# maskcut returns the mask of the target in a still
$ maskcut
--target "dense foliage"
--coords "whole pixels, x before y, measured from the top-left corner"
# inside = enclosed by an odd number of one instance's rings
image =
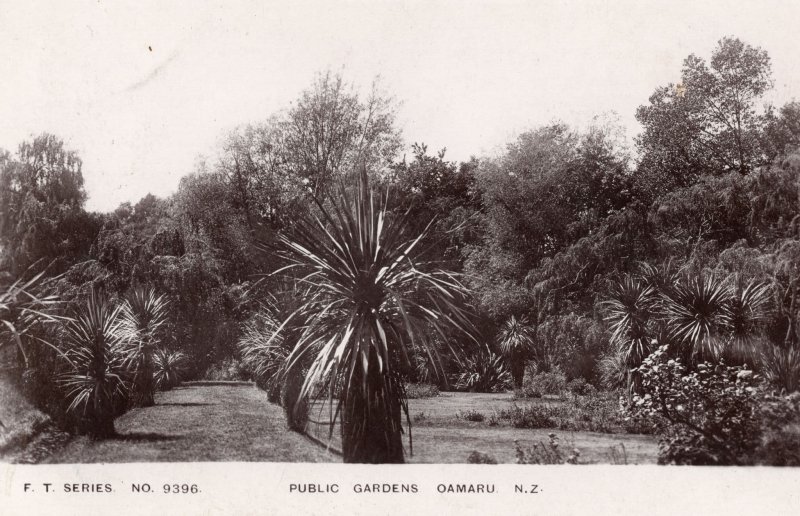
[[[637,400],[670,382],[687,387],[680,405],[699,412],[686,421],[716,436],[699,438],[674,422],[684,417],[673,409],[658,413],[676,446],[664,460],[678,462],[744,461],[766,441],[767,415],[746,412],[754,401],[747,378],[761,377],[769,389],[788,395],[800,386],[800,106],[763,104],[773,80],[767,51],[730,37],[720,41],[708,60],[692,54],[685,60],[679,83],[659,86],[635,114],[643,127],[633,153],[617,120],[605,115],[581,131],[559,122],[521,132],[499,152],[462,163],[446,161],[444,150],[431,155],[424,144],[413,144],[410,159],[398,159],[403,144],[395,120],[396,103],[375,84],[364,96],[338,74],[320,74],[286,111],[227,133],[211,157],[201,157],[173,195],[163,199],[150,195],[108,213],[87,213],[81,159],[57,137],[45,133],[21,144],[15,153],[0,153],[0,359],[12,361],[28,395],[42,405],[64,386],[53,380],[71,367],[70,395],[47,411],[55,414],[69,407],[98,420],[119,411],[113,382],[120,350],[127,395],[124,405],[152,403],[154,383],[166,389],[182,378],[252,379],[285,408],[291,429],[304,430],[308,400],[327,394],[339,408],[348,458],[366,461],[402,460],[401,417],[408,381],[473,391],[516,390],[519,397],[622,389]],[[98,308],[97,291],[119,317],[120,344],[109,333],[106,347],[78,343],[76,322]],[[73,356],[79,350],[111,373],[108,386],[89,390],[88,370]],[[737,401],[736,429],[714,419],[715,409]],[[746,367],[753,377],[734,379],[716,368]],[[716,448],[715,439],[739,442],[736,449]],[[656,373],[651,366],[663,356],[666,365]]]

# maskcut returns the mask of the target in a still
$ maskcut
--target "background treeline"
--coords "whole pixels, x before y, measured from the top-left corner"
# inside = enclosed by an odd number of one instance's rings
[[[87,212],[80,157],[54,135],[43,134],[0,156],[0,264],[4,285],[45,271],[63,312],[97,290],[116,300],[145,285],[166,296],[170,306],[160,345],[188,356],[189,378],[250,378],[254,372],[240,359],[239,344],[265,310],[263,299],[292,288],[270,274],[285,265],[271,247],[280,234],[305,214],[329,205],[333,186],[340,178],[364,169],[387,196],[394,214],[409,212],[414,234],[433,224],[422,244],[425,257],[461,274],[469,289],[481,345],[441,342],[445,375],[437,377],[425,353],[417,355],[404,373],[410,381],[480,389],[508,387],[508,373],[493,371],[499,384],[477,382],[492,354],[506,354],[519,387],[527,364],[532,373],[553,371],[603,388],[631,382],[629,373],[648,353],[675,336],[661,338],[642,320],[636,336],[618,318],[659,316],[659,309],[634,305],[628,313],[609,312],[608,301],[625,301],[619,287],[651,270],[677,285],[699,278],[715,278],[733,291],[743,285],[763,285],[769,305],[748,332],[782,361],[797,360],[783,369],[798,372],[798,283],[800,276],[800,103],[772,106],[763,103],[773,83],[767,52],[726,37],[707,60],[693,55],[685,60],[680,82],[659,87],[635,114],[644,128],[631,149],[614,118],[600,117],[581,131],[558,122],[523,132],[498,155],[456,163],[418,143],[407,156],[395,120],[397,103],[376,84],[364,96],[337,74],[324,73],[285,111],[227,134],[211,157],[201,159],[170,198],[147,196],[134,204],[124,203],[111,213]],[[46,400],[58,362],[43,344],[32,342],[27,375],[34,396]],[[632,363],[631,343],[644,348]],[[699,318],[710,310],[695,298]]]

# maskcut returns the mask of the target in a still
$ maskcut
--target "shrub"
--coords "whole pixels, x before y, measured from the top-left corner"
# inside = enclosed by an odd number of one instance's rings
[[[761,442],[755,454],[754,463],[775,466],[800,466],[800,392],[787,396],[766,396],[759,405],[762,421],[763,433]]]
[[[548,404],[531,404],[523,408],[515,404],[509,409],[501,410],[499,417],[509,421],[514,428],[526,428],[530,429],[549,428],[558,428],[565,412],[559,407]]]
[[[537,464],[542,465],[565,464],[577,464],[580,456],[580,452],[577,448],[573,448],[566,456],[560,445],[559,439],[554,432],[548,435],[549,439],[547,444],[541,442],[532,444],[534,446],[527,448],[523,448],[518,441],[515,441],[517,464]]]
[[[566,388],[569,392],[575,395],[582,395],[580,396],[591,395],[596,393],[596,389],[593,385],[588,383],[584,378],[580,377],[574,379],[567,383]]]
[[[215,381],[240,381],[250,379],[250,373],[247,367],[239,360],[233,357],[228,357],[220,362],[212,365],[205,371],[204,379]]]
[[[482,422],[486,419],[484,414],[473,409],[469,409],[471,410],[459,412],[457,416],[459,419],[463,419],[467,421],[478,422]]]
[[[752,456],[759,443],[761,432],[758,409],[758,377],[743,367],[728,367],[722,362],[717,365],[706,363],[698,364],[696,372],[687,373],[679,359],[668,359],[666,346],[662,346],[645,359],[639,370],[642,380],[642,395],[635,395],[625,411],[633,418],[654,421],[661,437],[659,463],[688,464],[746,464],[752,462]]]
[[[500,419],[507,420],[514,428],[544,429],[551,428],[568,431],[584,431],[610,433],[639,433],[644,434],[653,433],[654,429],[648,421],[626,419],[620,409],[619,400],[614,393],[595,393],[580,397],[577,396],[560,404],[542,403],[533,403],[521,408],[515,404],[511,408],[500,411],[499,415]]]
[[[406,384],[406,394],[408,399],[417,399],[437,397],[440,393],[438,386],[426,383],[412,383],[410,384]]]
[[[567,382],[566,377],[560,368],[556,367],[548,372],[540,372],[532,371],[526,377],[522,389],[518,389],[520,397],[540,397],[543,395],[554,395],[563,396],[567,387]]]
[[[467,462],[471,464],[497,464],[496,459],[488,455],[488,454],[477,451],[472,451],[467,458]]]
[[[800,390],[800,347],[796,346],[792,346],[784,347],[772,345],[766,345],[763,350],[762,355],[762,364],[766,377],[775,388],[791,393]]]
[[[455,386],[456,390],[464,390],[472,392],[500,392],[510,388],[513,379],[502,358],[498,355],[490,351],[487,346],[485,350],[465,360],[464,365],[465,370],[457,376]]]
[[[523,399],[530,398],[528,399],[540,398],[543,396],[542,392],[537,389],[539,388],[529,383],[521,388],[514,390],[514,395],[513,395],[515,399]]]

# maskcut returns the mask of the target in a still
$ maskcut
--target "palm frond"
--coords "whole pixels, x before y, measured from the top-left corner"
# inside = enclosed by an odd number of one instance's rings
[[[88,431],[106,435],[109,427],[113,430],[113,419],[125,404],[129,388],[127,381],[127,370],[122,352],[122,341],[119,330],[119,320],[120,308],[112,306],[108,300],[93,292],[65,326],[66,354],[69,360],[69,370],[59,378],[69,404],[67,410],[89,421]]]
[[[394,442],[399,423],[393,418],[404,404],[402,382],[398,385],[396,370],[398,361],[409,361],[409,350],[422,347],[429,356],[436,358],[438,354],[431,338],[431,331],[448,342],[450,329],[472,336],[470,318],[463,306],[467,291],[455,274],[440,270],[420,260],[416,249],[424,234],[408,237],[405,231],[408,214],[394,218],[386,210],[386,198],[372,192],[365,171],[352,191],[340,185],[340,196],[328,205],[318,205],[319,214],[299,221],[290,233],[281,235],[282,255],[309,287],[304,310],[309,316],[287,361],[289,368],[309,358],[309,368],[300,396],[307,397],[323,385],[335,409],[331,424],[342,413],[343,442],[363,442],[377,437],[364,434],[366,428],[381,431],[385,442]],[[376,403],[368,412],[352,403]],[[373,428],[374,418],[379,418],[387,424]],[[356,452],[354,460],[372,460]],[[352,418],[363,416],[370,420],[359,422]]]

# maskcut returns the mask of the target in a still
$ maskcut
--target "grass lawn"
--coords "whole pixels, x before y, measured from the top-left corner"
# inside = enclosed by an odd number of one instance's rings
[[[65,433],[46,432],[23,453],[5,459],[24,462],[71,463],[126,462],[217,461],[340,462],[341,458],[308,438],[287,429],[282,408],[268,402],[265,392],[249,385],[183,385],[168,392],[157,393],[155,407],[133,409],[116,420],[117,438],[96,442],[84,436],[72,437]],[[486,453],[500,463],[515,463],[515,440],[526,448],[537,442],[547,443],[550,431],[557,433],[565,452],[578,447],[582,463],[610,463],[612,447],[620,456],[624,445],[627,464],[656,463],[657,443],[652,436],[514,428],[505,423],[490,427],[490,415],[512,406],[515,401],[510,394],[447,393],[436,397],[409,400],[412,420],[413,454],[406,457],[410,463],[466,463],[471,451]],[[324,443],[328,443],[327,409],[320,413],[312,410],[309,432]],[[481,422],[467,421],[457,415],[469,411],[478,411],[487,417]],[[519,403],[560,403],[557,399],[516,401]],[[11,414],[11,405],[6,405],[6,417]],[[336,437],[332,445],[337,449],[339,444]],[[16,406],[17,411],[23,411],[24,405]]]
[[[329,462],[338,462],[341,458],[326,451],[306,437],[287,430],[281,407],[268,402],[265,393],[254,386],[193,385],[179,387],[167,392],[157,393],[155,407],[133,409],[116,420],[115,425],[119,438],[95,442],[86,437],[76,437],[44,462],[59,463],[210,461]]]
[[[587,432],[576,432],[542,429],[518,429],[507,426],[489,426],[488,421],[490,414],[512,407],[515,402],[520,405],[531,403],[562,403],[557,399],[531,400],[514,400],[511,393],[496,393],[490,394],[445,392],[436,397],[409,400],[409,409],[412,420],[413,455],[406,459],[412,463],[466,463],[470,452],[477,451],[488,454],[500,463],[512,463],[516,461],[514,440],[519,441],[523,447],[529,447],[536,442],[548,443],[549,432],[555,432],[560,440],[560,445],[568,449],[579,448],[582,463],[612,463],[612,447],[620,456],[623,445],[628,464],[655,464],[657,459],[658,447],[656,439],[652,436]],[[457,414],[470,411],[478,411],[486,416],[486,421],[472,422],[459,418]],[[326,424],[310,424],[310,432],[327,442],[328,430]],[[312,411],[311,418],[324,423],[328,413],[326,409],[321,412]],[[332,445],[338,446],[336,439]]]

